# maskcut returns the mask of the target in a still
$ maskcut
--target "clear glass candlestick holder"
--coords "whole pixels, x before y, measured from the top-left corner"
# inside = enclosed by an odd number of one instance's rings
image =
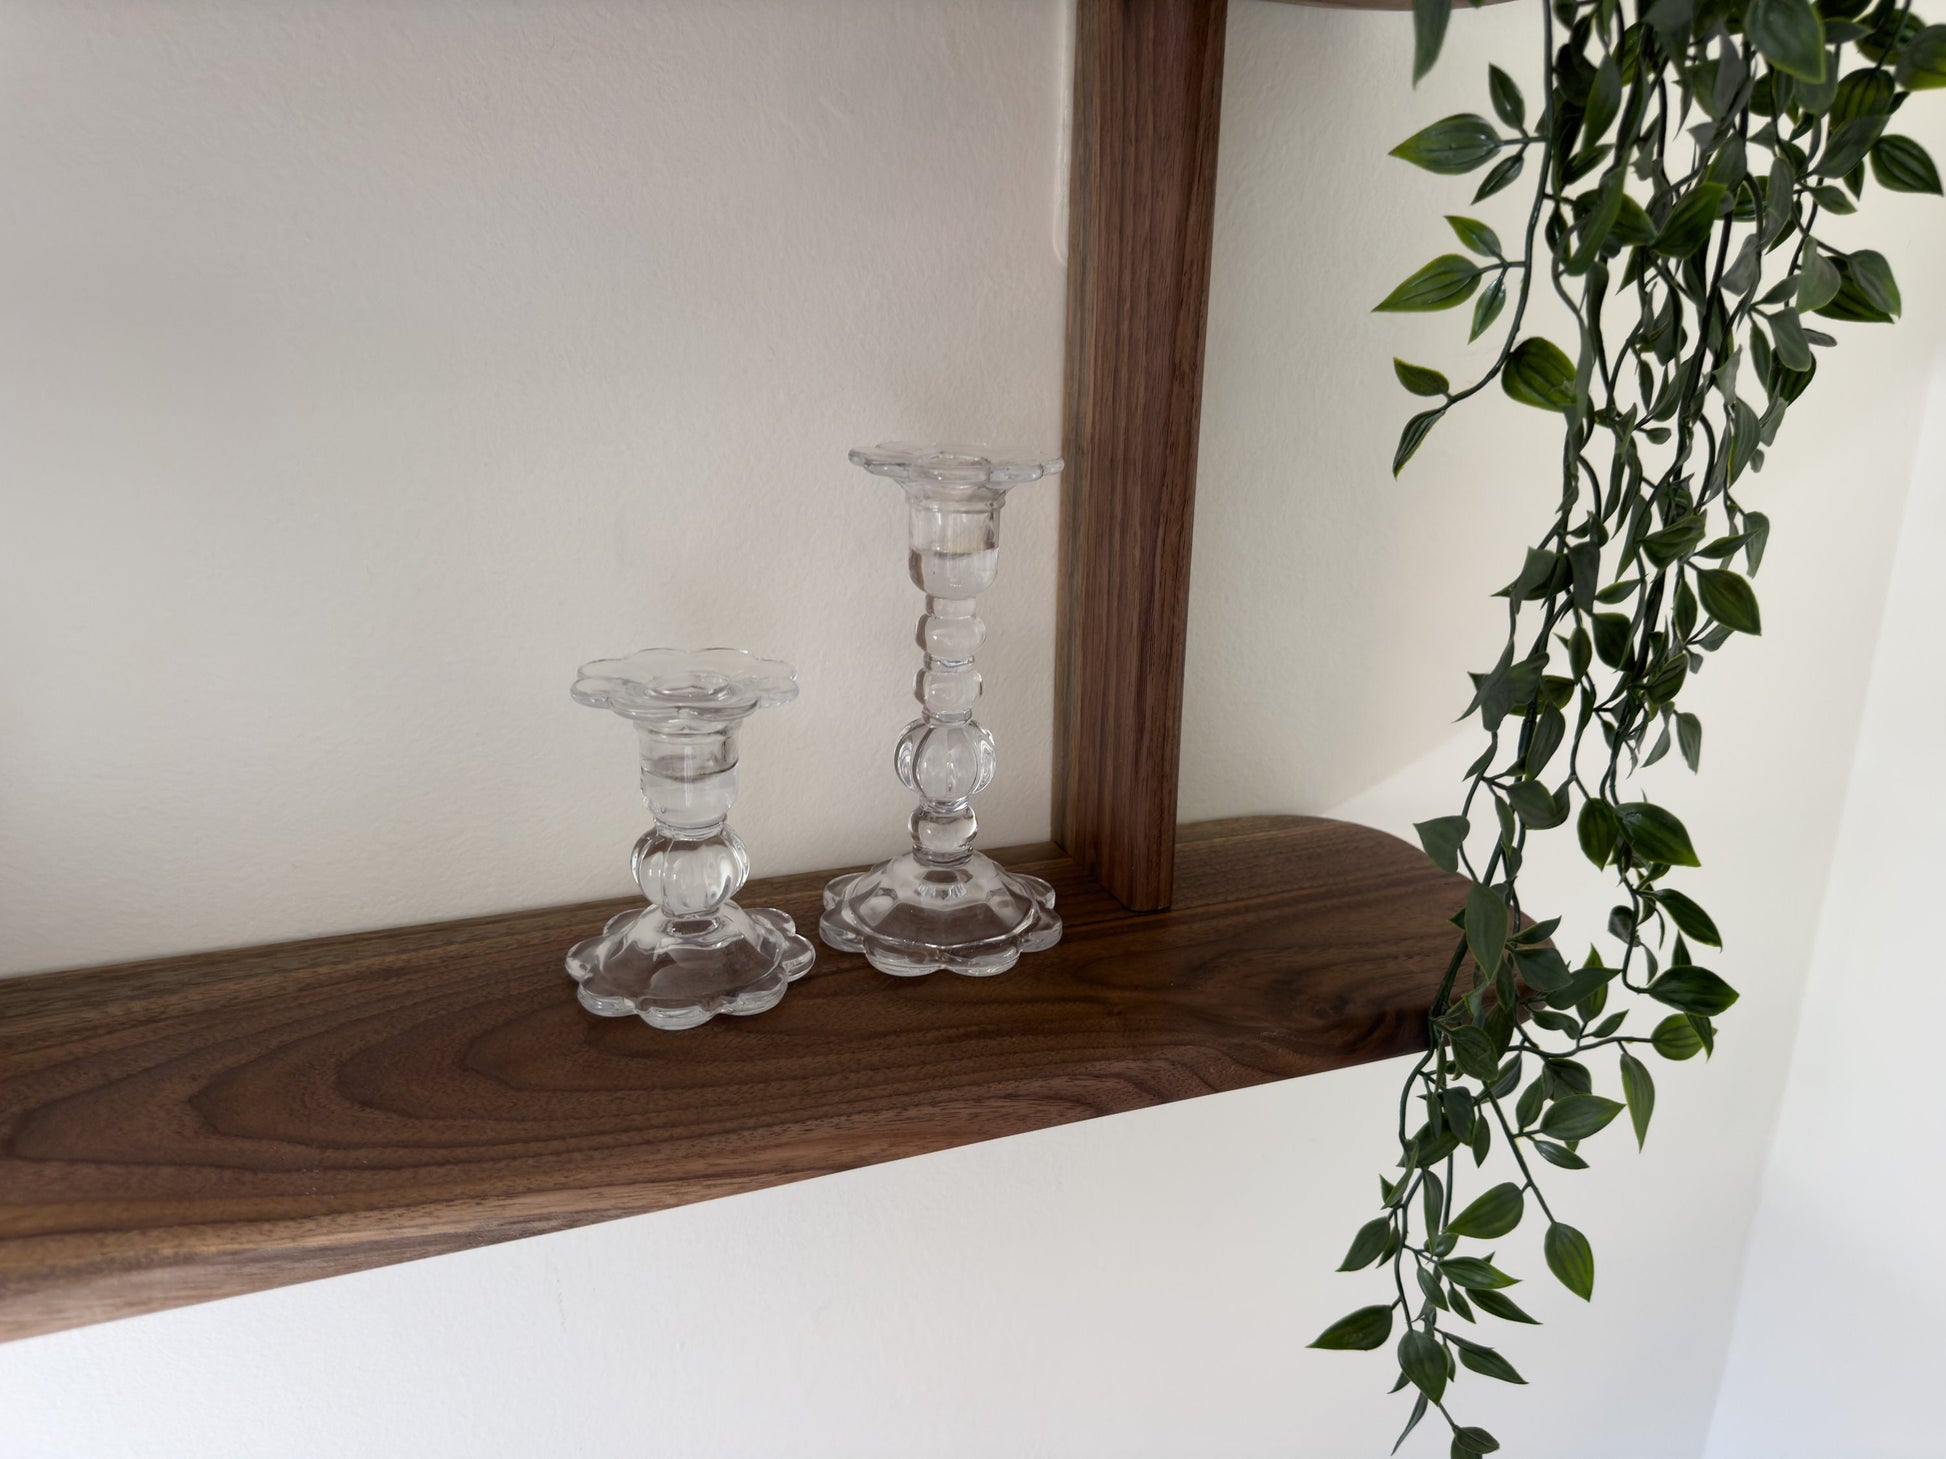
[[[814,950],[782,910],[741,907],[732,899],[749,874],[749,856],[726,819],[738,789],[738,727],[755,710],[792,702],[798,690],[791,666],[734,649],[654,650],[584,665],[571,693],[578,703],[614,712],[634,723],[640,748],[642,793],[654,823],[634,847],[632,869],[649,906],[620,913],[596,936],[573,946],[565,959],[583,1007],[604,1016],[637,1015],[658,1028],[679,1029],[700,1025],[718,1014],[750,1015],[771,1008],[814,961]]]
[[[926,596],[916,640],[924,658],[914,686],[921,716],[906,728],[895,749],[895,773],[920,799],[909,821],[913,848],[864,872],[835,878],[826,888],[819,934],[832,948],[863,953],[873,966],[892,975],[915,976],[945,970],[976,977],[1005,972],[1023,954],[1056,944],[1063,929],[1048,882],[1004,869],[973,846],[978,826],[970,799],[990,783],[996,766],[993,737],[973,716],[983,685],[973,660],[986,631],[974,603],[996,578],[999,516],[1010,489],[1060,471],[1060,458],[1013,459],[978,448],[887,445],[850,452],[853,463],[901,485],[908,508],[909,575]]]

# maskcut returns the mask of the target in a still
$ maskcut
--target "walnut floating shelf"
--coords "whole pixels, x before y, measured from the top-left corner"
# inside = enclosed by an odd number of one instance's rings
[[[1171,911],[1130,914],[1048,845],[999,854],[1055,883],[1068,927],[1063,943],[996,979],[891,979],[832,951],[775,1011],[676,1034],[587,1014],[574,1003],[561,952],[615,906],[582,906],[0,982],[0,1337],[15,1338],[728,1195],[1012,1134],[1377,1059],[1424,1047],[1423,1014],[1449,953],[1457,884],[1396,838],[1345,823],[1279,816],[1182,828]],[[753,883],[754,897],[811,924],[826,871]]]

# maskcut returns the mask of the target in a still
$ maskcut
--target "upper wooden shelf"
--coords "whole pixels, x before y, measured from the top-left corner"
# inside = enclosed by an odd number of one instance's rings
[[[588,1015],[574,1001],[561,953],[623,903],[586,905],[0,982],[0,1337],[14,1338],[727,1195],[954,1146],[1390,1056],[1424,1047],[1423,1015],[1450,951],[1458,884],[1396,838],[1350,824],[1303,818],[1258,818],[1182,828],[1172,911],[1129,914],[1050,845],[998,854],[1053,881],[1067,925],[1064,942],[996,979],[890,979],[831,949],[773,1012],[678,1033]],[[814,924],[823,872],[752,883],[744,897]]]

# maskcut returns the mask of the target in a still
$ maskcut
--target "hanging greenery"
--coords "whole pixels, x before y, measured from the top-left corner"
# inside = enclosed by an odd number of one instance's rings
[[[1487,736],[1458,812],[1417,826],[1428,857],[1470,879],[1453,953],[1430,1013],[1430,1049],[1412,1068],[1399,1103],[1397,1167],[1380,1180],[1381,1212],[1357,1232],[1341,1270],[1384,1269],[1390,1297],[1331,1324],[1314,1347],[1392,1351],[1413,1405],[1400,1442],[1434,1409],[1449,1424],[1453,1459],[1499,1449],[1489,1431],[1461,1423],[1450,1400],[1460,1370],[1517,1385],[1523,1378],[1487,1338],[1490,1323],[1530,1324],[1489,1245],[1537,1214],[1551,1274],[1584,1300],[1596,1289],[1593,1244],[1552,1202],[1537,1172],[1586,1167],[1585,1143],[1624,1115],[1641,1143],[1656,1105],[1650,1058],[1682,1060],[1713,1050],[1717,1023],[1739,994],[1693,950],[1722,945],[1717,923],[1685,887],[1700,858],[1680,817],[1637,793],[1630,775],[1675,750],[1694,772],[1703,754],[1703,724],[1679,704],[1687,680],[1736,635],[1761,633],[1756,576],[1771,523],[1738,500],[1836,340],[1810,320],[1886,324],[1902,309],[1893,269],[1878,251],[1840,251],[1816,236],[1824,215],[1855,213],[1871,181],[1896,192],[1941,193],[1940,174],[1922,146],[1890,128],[1910,92],[1946,87],[1946,26],[1922,24],[1905,0],[1640,0],[1551,0],[1537,17],[1545,87],[1535,116],[1506,70],[1488,68],[1492,113],[1449,116],[1402,142],[1392,154],[1438,175],[1483,172],[1475,204],[1527,181],[1525,217],[1511,250],[1485,221],[1449,216],[1459,246],[1417,270],[1376,307],[1387,312],[1472,308],[1469,339],[1504,331],[1493,366],[1461,389],[1435,368],[1395,361],[1401,385],[1433,403],[1406,423],[1393,461],[1396,476],[1450,409],[1491,386],[1563,420],[1559,503],[1547,530],[1506,587],[1507,638],[1467,708]],[[1572,824],[1581,854],[1620,884],[1606,930],[1613,950],[1572,968],[1553,946],[1559,919],[1531,920],[1518,884],[1530,837]],[[1416,0],[1414,81],[1438,59],[1450,0]],[[1574,320],[1567,347],[1524,329],[1536,288],[1552,290]],[[1520,1177],[1474,1193],[1462,1186],[1500,1145]]]

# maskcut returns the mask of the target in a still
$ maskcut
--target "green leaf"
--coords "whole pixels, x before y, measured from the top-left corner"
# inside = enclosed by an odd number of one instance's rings
[[[1652,246],[1657,253],[1674,258],[1684,258],[1696,252],[1710,236],[1715,226],[1726,190],[1722,184],[1705,182],[1696,185],[1677,204],[1664,221]]]
[[[1447,215],[1446,219],[1463,246],[1476,253],[1496,259],[1504,258],[1500,241],[1491,227],[1477,220],[1457,215]]]
[[[1849,277],[1877,309],[1895,318],[1902,312],[1902,300],[1889,263],[1882,254],[1872,250],[1861,250],[1850,255],[1847,261]]]
[[[1657,1053],[1672,1061],[1683,1061],[1695,1056],[1703,1047],[1699,1034],[1690,1021],[1683,1014],[1672,1014],[1661,1021],[1653,1032],[1651,1042]]]
[[[1702,744],[1702,728],[1699,718],[1692,713],[1682,712],[1676,716],[1678,742],[1683,759],[1693,773],[1698,771]]]
[[[1761,635],[1761,622],[1758,604],[1754,591],[1746,579],[1728,569],[1700,569],[1697,574],[1697,590],[1704,610],[1719,623],[1737,631],[1753,635]]]
[[[1788,308],[1779,311],[1770,321],[1775,339],[1777,359],[1789,370],[1803,372],[1813,368],[1814,360],[1797,310]]]
[[[1471,260],[1456,254],[1447,254],[1436,258],[1407,278],[1374,308],[1374,312],[1427,312],[1455,307],[1473,294],[1481,271]]]
[[[1447,407],[1442,407],[1415,415],[1406,424],[1395,452],[1392,473],[1396,478],[1415,453],[1433,427],[1445,413]]]
[[[1524,166],[1525,152],[1516,151],[1496,164],[1486,175],[1472,200],[1476,204],[1490,197],[1510,185],[1520,174]]]
[[[1476,883],[1469,888],[1464,915],[1466,941],[1481,973],[1489,977],[1500,964],[1508,932],[1508,907],[1504,895],[1496,889]]]
[[[1544,410],[1561,411],[1572,409],[1577,401],[1575,366],[1560,348],[1544,338],[1534,336],[1520,342],[1509,356],[1502,374],[1503,391],[1512,399]]]
[[[1463,1087],[1448,1087],[1442,1092],[1440,1101],[1446,1123],[1458,1136],[1462,1143],[1466,1143],[1470,1138],[1474,1117],[1474,1104],[1472,1095]]]
[[[1650,996],[1683,1012],[1711,1016],[1721,1013],[1738,1001],[1739,995],[1734,988],[1713,972],[1703,968],[1683,965],[1669,968],[1648,985],[1647,991]]]
[[[1832,299],[1816,311],[1822,317],[1848,322],[1890,323],[1893,317],[1867,294],[1854,274],[1850,259],[1838,259],[1836,265],[1840,280],[1839,289]]]
[[[1565,815],[1545,787],[1533,780],[1523,780],[1516,783],[1508,789],[1508,799],[1528,827],[1534,830],[1546,830],[1558,825],[1565,819]]]
[[[1391,1218],[1383,1216],[1374,1219],[1360,1228],[1338,1270],[1344,1272],[1362,1269],[1381,1257],[1392,1240]]]
[[[1688,834],[1681,821],[1666,809],[1647,802],[1627,802],[1615,808],[1623,835],[1638,860],[1693,867],[1700,865]]]
[[[1644,554],[1656,568],[1663,568],[1688,553],[1701,542],[1706,530],[1706,522],[1701,514],[1691,514],[1643,538],[1641,546]]]
[[[1548,709],[1535,721],[1532,739],[1522,762],[1529,775],[1539,775],[1552,758],[1566,738],[1566,720],[1559,709]]]
[[[1687,1013],[1682,1015],[1692,1027],[1707,1058],[1714,1056],[1714,1026],[1709,1016],[1692,1013]]]
[[[1796,303],[1799,313],[1814,312],[1826,306],[1837,294],[1842,283],[1842,278],[1836,266],[1814,241],[1806,240]]]
[[[1938,195],[1942,193],[1941,177],[1930,155],[1921,144],[1904,135],[1889,134],[1881,136],[1870,151],[1871,171],[1881,185],[1893,191]]]
[[[1545,1256],[1550,1270],[1572,1292],[1586,1300],[1591,1300],[1594,1278],[1594,1262],[1591,1248],[1585,1237],[1577,1229],[1556,1221],[1549,1228],[1544,1241]]]
[[[1830,139],[1816,166],[1819,173],[1829,177],[1842,177],[1862,162],[1882,131],[1885,121],[1883,115],[1856,118],[1833,126]]]
[[[1706,911],[1683,893],[1669,888],[1656,891],[1656,899],[1683,933],[1711,946],[1721,947],[1721,938],[1718,929]]]
[[[1863,161],[1888,119],[1896,93],[1892,77],[1877,68],[1852,72],[1839,82],[1828,117],[1830,135],[1816,169],[1828,177],[1842,177]]]
[[[1417,823],[1415,827],[1427,856],[1442,869],[1450,873],[1458,872],[1458,853],[1470,831],[1470,824],[1465,816],[1453,815]]]
[[[1646,1066],[1625,1050],[1620,1053],[1620,1076],[1633,1127],[1638,1139],[1638,1149],[1645,1144],[1646,1133],[1654,1109],[1655,1093],[1653,1080]]]
[[[1946,25],[1928,25],[1908,45],[1898,70],[1898,84],[1912,91],[1946,88]]]
[[[1489,89],[1494,111],[1505,124],[1516,131],[1523,130],[1525,118],[1525,103],[1519,88],[1506,72],[1496,65],[1489,65]]]
[[[1419,1393],[1407,1423],[1393,1446],[1392,1454],[1396,1454],[1400,1447],[1428,1411],[1428,1401],[1424,1393]],[[1404,1386],[1405,1380],[1402,1373],[1398,1383],[1393,1392]]]
[[[1539,1325],[1536,1321],[1502,1292],[1487,1290],[1474,1290],[1471,1301],[1480,1309],[1504,1320],[1520,1323]]]
[[[1857,212],[1857,206],[1843,189],[1835,185],[1828,184],[1813,188],[1812,194],[1818,201],[1825,212],[1840,215],[1848,215]]]
[[[1606,1127],[1624,1107],[1620,1102],[1590,1094],[1575,1094],[1562,1099],[1550,1106],[1542,1120],[1541,1129],[1547,1135],[1565,1141],[1574,1141],[1586,1138]]]
[[[1532,1142],[1535,1150],[1550,1163],[1564,1169],[1587,1169],[1587,1162],[1565,1146],[1548,1140],[1536,1138]]]
[[[1892,77],[1879,68],[1855,70],[1841,79],[1827,119],[1835,127],[1850,121],[1889,116],[1894,106],[1896,87]]]
[[[1603,58],[1592,81],[1586,103],[1581,138],[1584,149],[1599,142],[1618,113],[1621,95],[1621,82],[1619,65],[1611,54]]]
[[[1623,169],[1616,168],[1607,173],[1594,197],[1594,205],[1583,216],[1580,225],[1580,241],[1563,265],[1564,271],[1576,277],[1587,273],[1613,231],[1620,216],[1626,178]]]
[[[1398,1345],[1397,1356],[1400,1368],[1411,1382],[1435,1404],[1441,1399],[1447,1380],[1447,1367],[1444,1349],[1435,1337],[1416,1328],[1409,1328]]]
[[[1393,1306],[1374,1306],[1359,1309],[1330,1325],[1309,1347],[1331,1350],[1373,1350],[1383,1345],[1390,1336]]]
[[[1584,855],[1599,868],[1605,867],[1613,856],[1614,848],[1620,834],[1620,823],[1613,809],[1604,800],[1592,799],[1584,803],[1577,822],[1577,837]]]
[[[1624,191],[1620,196],[1612,236],[1631,246],[1642,246],[1652,242],[1657,232],[1655,225],[1646,210]]]
[[[1441,372],[1394,358],[1395,373],[1401,384],[1411,393],[1421,396],[1442,396],[1450,393],[1450,383],[1447,376]]]
[[[1427,1300],[1442,1310],[1450,1310],[1450,1301],[1446,1298],[1437,1277],[1423,1268],[1418,1268],[1415,1274],[1415,1279]]]
[[[1435,122],[1392,149],[1391,154],[1426,170],[1443,175],[1457,175],[1472,171],[1494,156],[1501,148],[1501,139],[1492,124],[1476,114],[1456,114]]]
[[[1502,311],[1506,298],[1505,273],[1495,276],[1475,301],[1472,324],[1468,338],[1469,343],[1476,339],[1490,327]]]
[[[1441,51],[1451,11],[1451,0],[1413,0],[1414,34],[1413,82],[1415,86],[1434,66]]]
[[[1740,297],[1751,292],[1760,279],[1762,267],[1761,242],[1754,234],[1746,238],[1735,259],[1723,277],[1723,285],[1732,295]]]
[[[1516,1284],[1518,1280],[1497,1269],[1488,1260],[1472,1257],[1453,1257],[1440,1262],[1440,1270],[1449,1280],[1470,1291],[1495,1290]]]
[[[1476,1426],[1465,1426],[1454,1429],[1453,1444],[1457,1450],[1469,1455],[1480,1455],[1497,1451],[1500,1446],[1498,1440],[1488,1431]]]
[[[1746,563],[1749,574],[1754,576],[1760,567],[1770,529],[1769,518],[1760,512],[1750,512],[1745,514],[1743,525],[1746,542]]]
[[[1612,668],[1620,668],[1626,659],[1632,640],[1632,624],[1627,616],[1615,613],[1598,613],[1593,616],[1593,634],[1596,656],[1605,664]]]
[[[1458,1348],[1459,1362],[1470,1370],[1501,1381],[1516,1384],[1525,1384],[1526,1380],[1502,1357],[1492,1349],[1469,1343]],[[1477,1449],[1470,1452],[1484,1452]]]
[[[1451,1031],[1449,1037],[1455,1059],[1462,1071],[1471,1077],[1485,1080],[1493,1078],[1497,1070],[1497,1054],[1492,1041],[1482,1029],[1473,1025],[1464,1025]]]
[[[1808,0],[1751,0],[1744,19],[1745,32],[1758,50],[1775,68],[1814,84],[1825,81],[1827,62],[1824,29],[1821,19]]]
[[[1511,1183],[1502,1183],[1483,1193],[1448,1223],[1447,1229],[1459,1236],[1486,1239],[1496,1238],[1512,1230],[1520,1223],[1524,1210],[1524,1197],[1520,1187]]]
[[[1585,1095],[1590,1093],[1592,1088],[1592,1076],[1586,1066],[1568,1058],[1549,1058],[1544,1061],[1544,1069],[1548,1077],[1547,1082],[1552,1095],[1560,1097],[1562,1092]]]

